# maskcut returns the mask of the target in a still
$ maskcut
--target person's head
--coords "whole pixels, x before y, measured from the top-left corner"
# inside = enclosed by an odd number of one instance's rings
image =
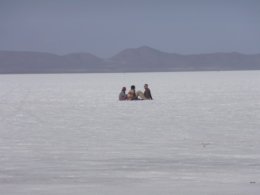
[[[144,84],[144,87],[145,89],[148,88],[148,84]]]
[[[135,86],[133,84],[131,87],[131,90],[135,90]]]
[[[126,87],[123,87],[122,90],[124,93],[126,91]]]

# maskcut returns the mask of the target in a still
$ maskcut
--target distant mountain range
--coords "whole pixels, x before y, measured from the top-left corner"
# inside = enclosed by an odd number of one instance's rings
[[[189,71],[207,71],[242,70],[260,70],[260,54],[254,54],[248,55],[234,52],[230,53],[215,53],[207,54],[185,55],[164,52],[145,46],[137,48],[127,49],[108,59],[103,59],[88,53],[73,53],[66,55],[57,55],[49,53],[39,52],[7,51],[0,51],[0,73],[4,74],[19,73],[89,73],[120,72],[150,72]]]

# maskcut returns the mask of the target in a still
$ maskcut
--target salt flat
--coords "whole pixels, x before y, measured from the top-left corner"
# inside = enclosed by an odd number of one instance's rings
[[[60,194],[72,195],[85,194],[171,194],[227,194],[245,194],[260,195],[260,71],[239,71],[237,72],[199,72],[153,73],[97,74],[6,75],[0,75],[0,194],[9,195],[17,194],[22,195],[35,194],[39,195]],[[135,84],[137,89],[143,89],[143,83],[148,83],[151,89],[154,101],[124,101],[120,103],[117,99],[122,86],[126,86],[128,91],[130,85]]]

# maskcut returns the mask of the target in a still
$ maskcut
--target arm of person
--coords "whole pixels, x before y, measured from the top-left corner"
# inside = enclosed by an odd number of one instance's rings
[[[150,89],[149,91],[150,99],[153,100]]]

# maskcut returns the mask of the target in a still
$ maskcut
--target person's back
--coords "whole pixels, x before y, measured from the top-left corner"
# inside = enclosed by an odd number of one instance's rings
[[[127,95],[125,93],[126,89],[127,88],[123,87],[122,90],[119,95],[119,100],[122,101],[127,99]]]

